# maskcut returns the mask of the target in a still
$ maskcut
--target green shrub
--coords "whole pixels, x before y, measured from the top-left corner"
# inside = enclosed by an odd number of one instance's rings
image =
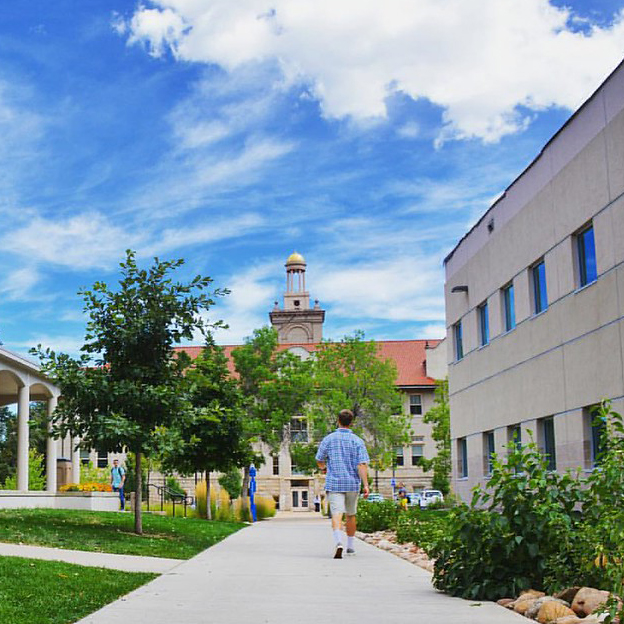
[[[543,589],[550,573],[548,562],[565,559],[566,537],[575,531],[581,519],[575,507],[583,499],[578,479],[568,473],[562,475],[548,471],[548,461],[532,441],[521,448],[513,442],[508,445],[508,454],[505,461],[495,456],[488,492],[476,487],[471,505],[461,505],[450,511],[448,518],[448,531],[430,550],[435,559],[434,587],[450,594],[470,599],[495,599],[505,596],[513,596],[530,587]]]
[[[256,507],[257,520],[262,520],[267,518],[274,517],[276,513],[276,508],[275,501],[272,496],[255,495],[254,499]]]
[[[46,484],[46,479],[44,473],[44,463],[45,459],[43,455],[39,453],[33,448],[30,448],[28,456],[28,466],[29,470],[28,489],[32,491],[41,491],[45,490]],[[7,477],[1,489],[10,490],[17,490],[17,474],[14,473]]]
[[[173,476],[167,476],[165,484],[169,491],[173,493],[181,496],[186,495],[186,491],[182,488],[177,478]],[[168,493],[165,496],[165,500],[172,500],[172,495]]]
[[[442,539],[448,530],[446,513],[432,513],[429,509],[425,512],[417,509],[410,509],[407,513],[399,514],[396,521],[397,542],[402,543],[411,542],[423,549],[427,553],[431,552]]]
[[[365,500],[359,500],[358,505],[357,524],[359,530],[365,533],[371,533],[377,531],[391,529],[395,527],[397,517],[400,511],[396,503],[392,500],[369,502]]]
[[[107,467],[102,468],[94,467],[93,462],[89,461],[88,464],[82,464],[80,468],[80,483],[96,483],[109,484],[111,479],[111,469]]]

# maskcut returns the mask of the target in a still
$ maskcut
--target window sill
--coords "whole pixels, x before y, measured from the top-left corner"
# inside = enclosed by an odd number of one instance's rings
[[[506,336],[511,333],[515,330],[516,326],[514,325],[515,326],[508,330],[506,330],[499,335],[499,337],[502,337]]]
[[[529,318],[534,319],[543,315],[549,310],[549,307],[546,307],[545,309],[539,312],[533,314],[533,315]]]
[[[597,283],[597,278],[589,282],[583,286],[578,287],[577,289],[573,291],[573,294],[577,294],[584,291],[588,288]]]

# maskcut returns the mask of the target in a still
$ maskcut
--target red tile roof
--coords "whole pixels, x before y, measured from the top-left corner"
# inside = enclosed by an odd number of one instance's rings
[[[396,364],[398,373],[397,386],[435,386],[435,380],[426,374],[426,347],[433,348],[439,344],[440,340],[389,340],[387,341],[376,341],[379,348],[378,356],[382,359],[392,359]],[[310,352],[314,352],[318,347],[318,343],[303,343],[299,344],[283,344],[279,346],[280,351],[295,347],[301,347]],[[236,374],[230,352],[242,345],[222,345],[228,360],[228,368],[232,374]],[[190,346],[186,347],[176,347],[175,350],[183,350],[194,360],[199,354],[203,347],[199,346]]]

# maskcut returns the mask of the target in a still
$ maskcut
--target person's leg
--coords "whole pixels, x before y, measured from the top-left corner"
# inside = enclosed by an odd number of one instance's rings
[[[342,558],[343,543],[342,530],[341,532],[343,515],[345,511],[345,498],[344,493],[338,492],[328,492],[328,500],[331,507],[331,518],[332,528],[336,549],[334,558]]]
[[[347,492],[345,499],[346,523],[347,545],[347,554],[355,554],[354,543],[354,538],[356,531],[356,517],[358,497],[358,492]]]
[[[123,510],[125,509],[125,503],[124,490],[123,486],[119,488],[120,502],[120,509]]]

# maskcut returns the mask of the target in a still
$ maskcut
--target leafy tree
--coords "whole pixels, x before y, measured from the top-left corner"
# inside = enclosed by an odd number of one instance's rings
[[[395,362],[378,358],[378,345],[373,341],[365,341],[363,332],[356,332],[353,337],[346,336],[341,342],[325,342],[320,345],[313,364],[315,394],[305,410],[316,441],[336,428],[337,413],[342,409],[350,409],[354,414],[353,430],[364,439],[367,445],[373,468],[382,470],[392,465],[396,447],[409,442],[410,427],[408,415],[403,413],[400,393],[396,388],[397,372]]]
[[[251,452],[243,434],[243,399],[237,383],[228,370],[226,357],[222,348],[214,344],[210,336],[205,347],[186,374],[187,391],[192,408],[184,413],[167,429],[160,432],[162,467],[166,470],[175,470],[184,475],[203,471],[206,475],[207,497],[210,501],[210,471],[226,471],[249,463]],[[210,508],[208,504],[207,519],[211,519]]]
[[[252,337],[247,339],[244,345],[234,350],[232,356],[239,379],[239,386],[243,395],[245,412],[244,423],[244,437],[250,449],[255,442],[265,443],[272,451],[277,452],[283,440],[291,419],[302,411],[310,395],[311,386],[310,361],[303,361],[297,356],[286,350],[279,350],[277,332],[272,328],[264,327],[254,331]],[[247,492],[249,481],[249,466],[246,464],[243,483],[243,493]],[[258,465],[264,461],[260,452],[250,457]]]
[[[242,487],[242,482],[240,470],[234,468],[229,470],[220,476],[218,480],[220,485],[227,491],[231,499],[236,499],[241,495]]]
[[[96,282],[90,290],[81,290],[89,320],[82,355],[79,359],[39,348],[33,351],[41,357],[44,370],[61,389],[62,396],[53,418],[55,433],[62,435],[70,434],[81,438],[83,446],[117,452],[126,447],[136,455],[136,481],[135,532],[142,533],[141,501],[142,497],[142,458],[155,452],[158,428],[167,426],[190,409],[187,396],[179,390],[183,387],[183,372],[188,360],[174,357],[173,346],[183,340],[191,340],[198,332],[205,335],[215,324],[209,323],[200,315],[214,304],[214,297],[224,294],[219,288],[207,294],[211,281],[209,277],[196,276],[190,283],[173,282],[169,274],[184,264],[184,260],[160,261],[157,257],[149,269],[138,269],[134,252],[128,249],[125,261],[120,264],[122,277],[116,290],[112,290],[103,282]]]
[[[432,438],[436,442],[437,454],[433,459],[421,459],[421,465],[425,471],[433,470],[432,487],[439,490],[445,495],[450,492],[451,456],[450,415],[450,409],[448,391],[448,379],[436,382],[434,405],[423,417],[423,422],[432,424]]]

